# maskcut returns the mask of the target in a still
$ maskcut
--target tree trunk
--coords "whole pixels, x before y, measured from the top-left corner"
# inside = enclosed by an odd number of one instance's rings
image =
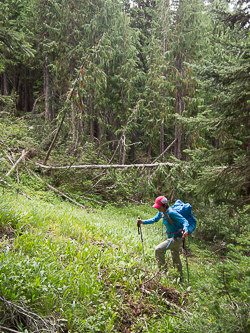
[[[125,139],[124,140],[124,144],[121,145],[122,149],[122,165],[126,164],[125,163],[126,157],[126,152]]]
[[[147,156],[149,163],[151,159],[152,147],[151,139],[149,138],[148,148],[147,146],[148,150],[147,148]]]
[[[175,156],[177,159],[181,159],[181,129],[177,118],[175,121],[175,137],[177,140],[175,146]],[[176,113],[181,114],[181,99],[179,95],[179,93],[177,90],[176,97]]]
[[[163,153],[164,151],[164,120],[161,125],[160,132],[160,153]]]
[[[71,103],[72,115],[71,113],[72,126],[72,138],[73,144],[75,144],[77,135],[77,124],[78,120],[76,118],[76,108],[73,102]],[[74,56],[73,56],[70,61],[70,77],[71,81],[73,80],[75,65],[75,61]]]
[[[169,24],[167,19],[168,19],[167,15],[168,15],[167,9],[169,8],[169,0],[165,0],[164,7],[164,14],[163,12],[164,17],[163,28],[164,32],[163,39],[163,56],[165,55],[166,51],[166,46],[167,34],[168,24]],[[163,153],[164,151],[164,118],[163,118],[160,129],[160,153]],[[167,77],[166,76],[166,72],[165,67],[163,71],[163,76]]]
[[[183,87],[181,82],[179,78],[176,85],[177,86],[176,93],[176,99],[175,103],[176,109],[176,113],[180,115],[183,113],[185,106],[183,98]],[[177,140],[175,146],[175,156],[177,159],[181,159],[182,155],[182,151],[181,147],[182,141],[182,127],[179,123],[177,118],[175,121],[175,137]],[[176,67],[178,70],[179,76],[183,76],[182,70],[183,72],[181,56],[180,53],[176,58]]]
[[[24,109],[26,112],[30,111],[30,107],[29,92],[29,81],[28,83],[29,72],[27,68],[25,68],[25,72],[24,85]]]
[[[93,142],[94,140],[94,118],[93,120],[94,116],[94,92],[92,91],[91,101],[90,106],[90,141]]]
[[[44,64],[44,86],[45,104],[45,121],[46,123],[49,122],[50,118],[50,102],[49,77],[48,57],[46,54]]]
[[[76,115],[74,103],[71,103],[72,113],[72,139],[73,143],[75,143],[76,137],[77,126],[76,123]]]
[[[8,81],[8,76],[6,71],[4,71],[3,76],[3,95],[8,95],[9,86]]]

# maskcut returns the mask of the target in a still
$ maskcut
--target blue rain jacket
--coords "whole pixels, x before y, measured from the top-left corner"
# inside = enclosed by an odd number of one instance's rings
[[[152,224],[158,222],[162,217],[163,219],[163,224],[165,225],[168,238],[177,237],[182,237],[182,233],[181,230],[184,230],[183,229],[188,232],[189,223],[187,219],[186,219],[180,214],[175,210],[170,207],[169,207],[165,214],[164,213],[158,212],[158,213],[154,218],[146,220],[143,220],[143,224]],[[167,214],[168,214],[170,218],[173,223],[170,223],[167,218]]]

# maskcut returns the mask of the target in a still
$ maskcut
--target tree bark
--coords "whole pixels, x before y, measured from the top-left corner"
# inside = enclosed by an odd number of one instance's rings
[[[56,169],[100,169],[119,168],[131,168],[135,167],[135,168],[154,167],[163,166],[165,165],[172,166],[176,165],[174,163],[170,163],[166,162],[167,163],[162,163],[142,164],[135,164],[125,165],[120,164],[106,165],[82,165],[62,166],[54,166],[56,167],[51,166],[47,166],[43,164],[35,163],[35,165],[42,168],[55,170]]]
[[[76,124],[76,115],[74,103],[72,101],[71,105],[72,113],[71,119],[72,117],[71,121],[72,119],[72,138],[73,144],[75,144],[76,138],[77,125]]]
[[[163,153],[164,151],[164,121],[162,121],[160,129],[160,153]]]
[[[46,54],[44,61],[44,86],[45,104],[45,122],[48,123],[50,119],[50,102],[49,77],[48,59],[48,57]]]
[[[176,102],[175,100],[176,107],[175,112],[181,116],[185,108],[185,104],[183,98],[183,88],[182,84],[180,80],[179,79],[177,83],[176,96]],[[182,151],[181,147],[182,141],[182,127],[179,123],[178,119],[176,117],[175,124],[175,137],[177,140],[175,146],[175,156],[177,159],[181,159],[182,155]],[[178,70],[179,76],[183,77],[182,76],[183,74],[182,71],[183,71],[182,64],[181,55],[178,55],[176,59],[176,67]]]
[[[8,177],[10,174],[15,168],[20,161],[21,161],[24,156],[25,158],[26,153],[25,150],[23,150],[21,156],[19,158],[12,167],[7,173],[5,176],[6,177]]]
[[[8,95],[9,87],[8,80],[8,76],[6,71],[4,71],[3,76],[3,95]]]
[[[29,81],[28,83],[29,72],[27,68],[25,68],[25,72],[24,85],[24,110],[27,112],[31,111],[30,110],[30,105],[29,88]]]
[[[175,137],[176,141],[175,148],[175,156],[177,159],[181,159],[181,131],[180,126],[177,118],[175,121]],[[179,96],[179,92],[177,89],[176,96],[176,113],[180,115],[182,114],[181,107],[181,97]]]
[[[94,116],[94,94],[93,90],[91,95],[90,112],[90,141],[93,142],[94,140],[94,118],[93,120]]]

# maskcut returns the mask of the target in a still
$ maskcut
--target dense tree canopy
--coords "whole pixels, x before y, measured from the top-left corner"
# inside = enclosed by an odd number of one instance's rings
[[[83,0],[61,1],[27,0],[9,0],[1,3],[0,34],[1,108],[4,116],[26,117],[36,129],[33,137],[39,156],[47,161],[51,152],[55,151],[57,164],[67,164],[67,156],[84,164],[96,163],[105,164],[114,162],[120,164],[151,163],[156,159],[160,162],[175,162],[175,166],[167,170],[157,170],[158,180],[150,176],[146,187],[149,192],[168,191],[174,199],[176,192],[189,193],[195,198],[201,195],[206,199],[213,198],[219,203],[230,203],[235,209],[245,207],[249,204],[249,92],[249,5],[247,1],[226,2],[206,2],[199,0],[188,1],[148,0],[128,2],[115,0],[90,2]],[[183,164],[190,169],[188,173],[177,167]],[[111,180],[104,177],[106,186]],[[79,182],[77,188],[82,190]]]

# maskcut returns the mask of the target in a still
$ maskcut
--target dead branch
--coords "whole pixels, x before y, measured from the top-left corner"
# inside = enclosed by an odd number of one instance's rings
[[[223,247],[218,249],[215,251],[211,253],[214,254],[224,249],[227,249],[227,247]]]
[[[20,184],[19,175],[18,170],[18,166],[16,166],[16,173],[17,183]],[[12,152],[12,157],[14,162],[12,162],[13,165],[15,161],[16,163],[14,155]]]
[[[129,125],[135,118],[136,117],[135,114],[136,110],[137,112],[137,108],[136,106],[131,116],[131,118],[127,123],[123,131],[120,139],[113,155],[109,161],[109,165],[111,163],[121,143],[123,143],[123,144],[124,149],[126,145],[125,142],[126,138],[125,135]],[[139,143],[134,143],[137,144]]]
[[[0,181],[2,182],[9,187],[16,190],[15,188],[8,183],[2,179],[0,177]],[[19,190],[18,189],[18,193],[25,196],[26,197],[31,200],[32,200],[32,198],[23,192]]]
[[[97,186],[100,181],[108,174],[110,173],[105,173],[95,184],[86,191],[84,192],[86,193],[90,192],[93,188]]]
[[[15,160],[12,152],[13,162],[10,156],[6,153],[6,155],[9,161],[10,161],[13,167]],[[16,169],[16,176],[18,184],[20,184],[19,176],[18,171],[18,166]]]
[[[84,209],[86,209],[89,207],[86,207],[80,204],[69,197],[60,191],[56,189],[50,185],[46,183],[46,187],[47,186],[54,191],[54,192],[59,194],[67,199],[71,202],[72,202],[80,207]]]
[[[24,156],[25,158],[26,153],[25,150],[23,150],[21,156],[19,158],[12,167],[7,173],[5,176],[6,177],[8,177],[10,174],[15,168],[20,161],[21,161]]]
[[[4,321],[9,322],[13,325],[18,326],[18,321],[21,317],[25,322],[27,327],[34,330],[38,332],[40,331],[45,332],[43,331],[52,332],[59,331],[59,327],[54,318],[48,318],[42,317],[35,313],[30,311],[25,304],[22,304],[19,300],[19,305],[11,301],[7,300],[4,296],[0,294],[0,301],[2,302],[4,309],[4,313],[6,316],[6,318],[1,318],[3,323]],[[6,327],[0,326],[0,328],[13,333],[19,333],[18,331]]]
[[[188,311],[183,309],[179,307],[175,304],[170,302],[165,299],[161,298],[162,301],[168,305],[168,306],[173,307],[181,312],[182,312],[189,315],[189,316],[193,316],[193,314]],[[143,285],[141,289],[142,291],[142,292],[148,295],[153,297],[153,294],[144,288],[144,287]]]
[[[43,163],[46,164],[52,150],[56,141],[60,131],[66,115],[67,111],[67,103],[63,110],[63,115],[60,123],[55,134],[54,139],[53,139],[51,144],[48,150],[45,158]],[[70,100],[75,89],[76,88],[72,88],[68,95],[67,99],[65,103]]]
[[[151,163],[155,163],[160,157],[166,153],[177,140],[177,137],[163,152]]]
[[[34,163],[37,165],[36,166],[47,169],[53,169],[51,170],[58,169],[66,169],[70,168],[75,169],[100,169],[119,168],[131,168],[135,167],[136,168],[151,167],[166,166],[164,165],[173,166],[176,164],[165,162],[167,163],[163,163],[145,164],[141,164],[121,165],[117,164],[109,165],[73,165],[69,167],[70,166],[58,166],[52,167],[54,166],[49,166],[43,165],[39,163]]]
[[[165,263],[156,273],[153,277],[146,281],[141,283],[140,286],[142,286],[149,283],[150,282],[152,282],[157,276],[162,274],[164,271],[165,267],[167,267],[169,263],[169,258],[168,258]]]
[[[57,128],[55,129],[39,144],[39,147],[43,147],[42,146],[57,130]]]
[[[33,107],[31,112],[32,118],[34,116],[35,112],[35,108],[37,103],[39,99],[43,97],[45,95],[42,95],[38,97],[35,101],[33,105]]]
[[[4,330],[14,333],[22,333],[20,332],[6,327],[0,326],[1,331],[2,330]]]
[[[51,189],[56,193],[60,194],[61,196],[66,198],[67,199],[71,202],[84,209],[89,209],[89,208],[82,205],[77,202],[66,195],[60,191],[50,185],[46,183],[32,171],[33,170],[28,169],[37,179],[43,183],[45,183],[47,187]]]

